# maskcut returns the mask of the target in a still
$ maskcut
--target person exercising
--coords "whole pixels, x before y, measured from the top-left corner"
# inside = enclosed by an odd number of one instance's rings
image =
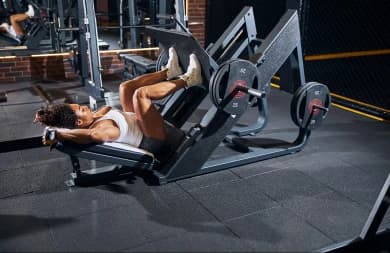
[[[24,30],[21,24],[20,23],[34,16],[35,14],[34,8],[33,8],[32,4],[28,4],[27,7],[27,11],[23,13],[17,13],[9,16],[9,19],[10,23],[4,22],[0,24],[0,33],[1,33],[6,36],[11,38],[18,42],[18,44],[22,44],[21,43],[25,34]]]
[[[108,142],[116,142],[128,144],[149,151],[153,153],[158,151],[163,145],[167,137],[164,119],[152,103],[152,101],[161,99],[173,93],[177,90],[183,88],[188,88],[202,83],[201,67],[196,55],[192,53],[189,57],[189,64],[185,74],[180,67],[177,54],[175,49],[172,46],[169,50],[169,58],[166,66],[159,71],[142,75],[130,80],[121,83],[119,88],[120,102],[122,107],[122,111],[105,106],[93,113],[87,106],[75,104],[52,104],[37,111],[35,117],[34,122],[39,122],[46,127],[42,140],[45,145],[50,145],[60,141],[69,141],[80,144]],[[46,129],[53,135],[48,141]]]

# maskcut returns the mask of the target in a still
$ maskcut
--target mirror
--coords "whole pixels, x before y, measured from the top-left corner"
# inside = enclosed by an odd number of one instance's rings
[[[77,39],[80,32],[85,34],[85,30],[80,31],[80,26],[78,18],[80,14],[79,10],[80,6],[79,1],[75,0],[0,0],[0,56],[42,54],[54,53],[73,52],[77,46]],[[95,13],[100,50],[111,50],[154,47],[156,43],[144,33],[144,26],[149,25],[170,28],[174,28],[176,24],[177,13],[175,9],[175,0],[95,0]],[[181,7],[182,17],[185,11]]]

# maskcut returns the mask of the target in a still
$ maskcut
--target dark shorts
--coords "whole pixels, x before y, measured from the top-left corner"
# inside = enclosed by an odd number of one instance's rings
[[[165,122],[166,140],[163,141],[148,137],[144,135],[142,140],[139,146],[139,148],[146,150],[154,154],[157,158],[161,160],[162,158],[170,156],[171,153],[175,151],[182,141],[185,135],[181,130],[176,128],[168,122]]]
[[[158,153],[162,148],[164,144],[164,141],[163,141],[148,137],[144,135],[141,142],[139,146],[140,149],[143,149],[148,151],[154,154],[154,153]]]

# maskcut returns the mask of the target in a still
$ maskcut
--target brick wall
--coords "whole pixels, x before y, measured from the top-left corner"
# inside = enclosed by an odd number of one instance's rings
[[[206,13],[206,0],[188,0],[188,21],[189,29],[193,35],[197,38],[202,46],[204,46],[205,40],[205,35]]]
[[[5,56],[7,57],[0,57],[0,83],[10,83],[19,81],[30,80],[31,73],[30,66],[30,62],[29,57],[28,57],[27,57]]]
[[[0,83],[11,83],[23,81],[38,80],[74,80],[78,78],[78,74],[74,69],[72,65],[72,54],[68,53],[64,53],[60,54],[39,55],[25,56],[12,56],[0,57]],[[102,79],[107,78],[111,75],[117,74],[122,75],[124,69],[124,65],[120,58],[120,54],[123,53],[139,54],[152,59],[156,59],[158,55],[158,49],[136,49],[123,51],[116,50],[108,51],[101,51]]]

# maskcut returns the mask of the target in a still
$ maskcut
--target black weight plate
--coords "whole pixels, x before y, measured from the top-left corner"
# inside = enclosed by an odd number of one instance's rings
[[[298,120],[297,107],[298,101],[301,96],[302,96],[302,92],[306,91],[308,89],[313,85],[316,83],[314,82],[309,82],[299,87],[294,94],[290,105],[290,114],[293,121],[297,126],[300,126],[300,121]]]
[[[297,91],[292,100],[291,105],[291,116],[294,123],[298,126],[302,128],[306,127],[311,130],[319,126],[323,120],[327,115],[331,100],[329,90],[327,86],[320,83],[314,82],[310,82],[301,87]],[[314,106],[323,108],[324,109],[319,109]]]
[[[210,96],[213,103],[219,108],[230,114],[237,115],[241,115],[247,109],[249,100],[249,95],[242,91],[236,90],[237,86],[244,86],[250,88],[252,88],[258,79],[258,70],[254,64],[246,60],[238,59],[230,60],[221,65],[215,73],[213,73],[210,84]]]
[[[307,93],[317,85],[319,83],[313,82],[309,82],[299,88],[296,93],[296,96],[293,97],[293,100],[291,108],[291,113],[292,119],[295,124],[300,127],[305,127],[307,123],[308,118],[310,114],[310,112],[306,109]],[[309,126],[309,129],[311,129],[311,126]]]
[[[326,117],[329,109],[331,100],[330,93],[328,87],[319,83],[311,89],[309,89],[307,93],[306,104],[306,109],[309,113],[304,114],[303,122],[308,122],[310,120],[309,129],[313,129],[318,127]]]
[[[229,60],[224,62],[219,66],[219,67],[212,75],[210,79],[209,89],[210,93],[210,97],[214,105],[218,106],[221,100],[219,96],[218,97],[220,87],[219,87],[221,82],[222,82],[223,75],[229,70],[229,68],[228,64],[232,62],[234,60]]]

